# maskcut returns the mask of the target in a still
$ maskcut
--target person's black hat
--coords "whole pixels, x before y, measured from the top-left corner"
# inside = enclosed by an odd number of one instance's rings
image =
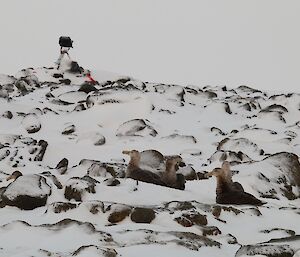
[[[73,45],[72,44],[73,42],[70,37],[62,36],[59,38],[59,45],[62,47],[71,47],[72,49]]]

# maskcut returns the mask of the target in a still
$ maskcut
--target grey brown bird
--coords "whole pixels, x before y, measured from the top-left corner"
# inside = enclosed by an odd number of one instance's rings
[[[160,176],[150,171],[142,169],[139,167],[140,163],[140,155],[139,151],[135,150],[123,150],[122,153],[130,156],[130,160],[126,170],[126,177],[129,178],[135,179],[135,180],[154,184],[159,185],[166,186],[166,184],[161,180]]]
[[[178,165],[182,162],[182,158],[180,156],[176,156],[171,158],[166,161],[166,167],[165,171],[162,175],[162,181],[168,186],[177,189],[184,190],[185,188],[185,177],[181,174],[176,174],[176,172],[178,169]]]
[[[261,205],[265,203],[258,199],[254,196],[244,191],[243,187],[240,183],[232,181],[232,174],[230,169],[230,165],[228,162],[224,162],[221,168],[216,168],[212,171],[206,174],[207,177],[215,176],[217,180],[216,197],[216,202],[220,204],[235,204],[239,205],[244,204],[257,205]]]
[[[24,175],[19,171],[15,171],[5,179],[8,181],[9,180],[15,180],[19,177]]]

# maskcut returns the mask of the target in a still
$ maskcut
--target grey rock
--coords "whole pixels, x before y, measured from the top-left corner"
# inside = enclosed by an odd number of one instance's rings
[[[55,168],[61,175],[65,174],[68,168],[68,164],[69,162],[67,158],[63,158],[57,165]]]
[[[92,83],[86,82],[85,83],[81,85],[78,91],[82,91],[88,94],[89,93],[95,91],[97,91],[97,89]]]
[[[76,201],[82,201],[82,198],[85,192],[90,193],[96,193],[95,188],[96,184],[94,181],[83,178],[74,177],[70,179],[69,179],[65,187],[65,191],[64,194],[65,198],[69,200],[73,199]]]
[[[115,205],[110,206],[111,212],[108,218],[108,221],[112,223],[118,223],[120,222],[130,215],[131,211],[131,207],[126,205],[117,204],[113,204]]]
[[[13,117],[13,115],[11,111],[6,111],[1,115],[4,117],[8,119],[12,119]]]
[[[94,145],[97,146],[104,145],[106,142],[106,140],[104,136],[98,133],[96,133],[94,140]]]
[[[116,133],[117,136],[139,136],[150,135],[154,137],[157,135],[157,132],[151,125],[147,124],[145,120],[141,119],[134,119],[121,124]]]
[[[147,208],[143,208],[135,207],[130,217],[133,222],[138,223],[151,223],[153,219],[154,220],[156,215],[155,214],[154,210]]]
[[[48,143],[44,140],[40,140],[38,143],[39,148],[37,153],[34,159],[36,161],[42,161],[45,153],[48,146]]]
[[[269,257],[293,257],[294,253],[294,250],[288,245],[276,245],[264,244],[261,244],[257,245],[251,245],[241,246],[239,250],[237,251],[235,256],[237,257],[247,255],[251,256],[256,255],[265,255]]]
[[[68,135],[73,133],[73,131],[74,133],[76,129],[75,125],[71,124],[73,125],[70,125],[65,128],[64,129],[62,132],[63,135]]]
[[[18,177],[15,181],[8,185],[2,194],[2,202],[6,204],[4,205],[15,206],[19,208],[26,210],[30,210],[34,209],[38,207],[45,206],[47,201],[48,196],[51,194],[51,187],[47,183],[45,178],[38,175],[27,175]]]
[[[116,186],[120,184],[120,181],[118,179],[112,178],[108,178],[110,179],[107,179],[104,181],[107,186]]]
[[[25,116],[22,121],[22,124],[25,130],[29,133],[34,133],[38,132],[41,128],[41,123],[39,118],[38,115],[34,114],[35,113],[30,113]]]

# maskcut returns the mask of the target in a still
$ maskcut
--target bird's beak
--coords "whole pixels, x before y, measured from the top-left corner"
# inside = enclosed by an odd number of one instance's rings
[[[204,174],[205,178],[208,178],[213,176],[213,171],[209,172],[208,172]]]
[[[180,157],[179,156],[177,162],[180,163],[184,162],[182,161],[184,160]]]
[[[7,181],[13,179],[15,179],[15,176],[11,175],[6,178]]]
[[[124,150],[123,149],[122,154],[130,155],[130,151],[126,150]]]

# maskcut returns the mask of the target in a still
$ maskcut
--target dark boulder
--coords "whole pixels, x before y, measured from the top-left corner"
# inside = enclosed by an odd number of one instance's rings
[[[67,212],[68,210],[75,209],[78,205],[78,204],[66,202],[56,202],[52,204],[51,204],[54,210],[54,213],[58,213]]]
[[[55,78],[63,78],[64,77],[63,74],[59,73],[54,73],[52,76]]]
[[[202,232],[203,236],[215,236],[221,234],[221,232],[218,227],[214,226],[205,226],[202,228]]]
[[[38,207],[45,206],[47,201],[48,196],[51,194],[51,187],[47,183],[45,178],[38,175],[26,175],[18,177],[15,181],[8,185],[2,194],[2,201],[5,205],[14,206],[18,207],[18,208],[26,210],[30,210],[34,209]]]
[[[1,115],[4,117],[8,119],[12,119],[13,117],[13,115],[11,111],[6,111]]]
[[[96,193],[95,187],[97,182],[97,181],[93,179],[88,176],[86,176],[82,178],[74,177],[70,179],[69,179],[66,185],[64,194],[65,198],[69,200],[73,199],[76,201],[82,201],[82,198],[85,193]]]
[[[108,218],[108,221],[111,223],[116,223],[120,222],[130,215],[131,211],[131,207],[124,205],[116,204],[111,207],[112,211]]]
[[[71,84],[71,80],[69,79],[60,79],[59,82],[66,85],[70,85]]]
[[[152,222],[155,218],[155,214],[154,210],[147,208],[143,208],[135,207],[131,215],[131,220],[136,223],[148,223],[148,224]]]
[[[83,68],[79,66],[79,64],[77,62],[73,61],[72,60],[71,65],[69,71],[72,73],[81,73],[83,72]]]
[[[207,219],[205,215],[203,215],[196,211],[193,210],[188,212],[183,213],[180,217],[175,218],[175,222],[176,221],[181,225],[185,227],[189,227],[195,225],[203,226],[207,225]]]
[[[63,135],[68,135],[73,133],[73,131],[74,133],[76,129],[75,125],[72,124],[72,125],[67,126],[62,132]]]
[[[34,161],[42,161],[45,153],[48,146],[48,145],[47,141],[43,140],[39,140],[38,145],[38,150],[36,156],[35,155]]]
[[[81,91],[87,93],[87,94],[94,91],[97,91],[97,89],[93,84],[89,82],[84,82],[86,83],[83,83],[80,87],[78,91]]]
[[[104,181],[107,186],[116,186],[120,184],[120,181],[118,179],[112,178],[111,178],[104,180]]]
[[[68,168],[68,159],[64,158],[57,164],[58,165],[54,168],[62,175],[65,174]]]

